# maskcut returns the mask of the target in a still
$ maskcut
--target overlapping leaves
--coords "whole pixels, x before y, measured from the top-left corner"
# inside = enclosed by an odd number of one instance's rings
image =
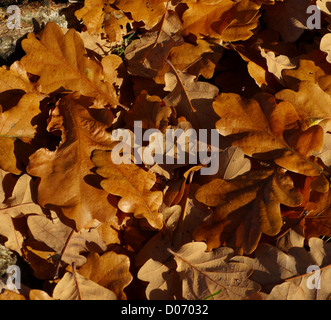
[[[47,24],[40,33],[29,33],[22,41],[23,57],[11,65],[0,68],[0,242],[29,264],[30,276],[44,283],[43,289],[6,290],[6,276],[0,278],[0,298],[7,299],[199,299],[330,299],[330,248],[326,240],[331,237],[330,208],[330,115],[331,77],[329,35],[328,30],[306,32],[307,1],[240,0],[177,1],[87,0],[74,14],[82,23],[81,28],[65,30],[53,23]],[[164,163],[136,162],[137,151],[149,151],[147,144],[137,145],[134,121],[140,121],[142,133],[149,129],[158,130],[165,137],[166,129],[218,130],[220,144],[212,150],[218,155],[217,172],[211,176],[199,175],[206,163]],[[309,265],[319,266],[324,286],[319,291],[308,288]],[[112,157],[112,151],[120,146],[128,151],[127,162],[118,164]],[[329,0],[320,0],[316,5],[324,12],[323,21],[329,23]],[[122,138],[114,130],[124,127],[128,135]],[[184,151],[189,152],[189,143],[185,142]],[[206,150],[212,149],[208,140]]]

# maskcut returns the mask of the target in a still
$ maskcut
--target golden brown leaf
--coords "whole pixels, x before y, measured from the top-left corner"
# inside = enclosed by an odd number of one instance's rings
[[[118,300],[122,300],[127,299],[123,289],[129,285],[132,280],[132,276],[129,271],[130,261],[128,257],[122,254],[117,254],[111,251],[105,253],[100,256],[96,253],[91,253],[87,258],[87,263],[79,269],[79,273],[86,278],[93,281],[98,284],[110,290],[116,294]]]
[[[35,35],[30,33],[27,38],[22,42],[22,46],[26,54],[21,61],[27,71],[40,77],[38,83],[41,87],[41,91],[48,94],[64,87],[66,90],[77,91],[84,95],[95,98],[94,105],[97,107],[102,107],[107,104],[115,106],[119,103],[115,88],[112,83],[103,80],[104,69],[95,61],[86,57],[86,52],[82,40],[77,32],[72,28],[64,35],[60,27],[50,21],[40,35],[40,40],[37,39]],[[115,72],[112,70],[107,70],[107,72]]]
[[[229,181],[219,179],[215,179],[199,188],[196,193],[196,199],[208,206],[216,207],[215,212],[204,222],[198,228],[195,233],[195,239],[198,241],[206,241],[209,249],[216,248],[223,244],[242,249],[245,254],[249,254],[256,249],[262,233],[272,236],[280,232],[283,223],[281,215],[280,205],[284,204],[291,207],[299,206],[303,201],[302,196],[294,187],[291,179],[279,170],[267,169],[262,170],[253,171]]]
[[[31,156],[27,170],[30,175],[42,178],[38,188],[38,203],[43,207],[51,205],[58,206],[68,218],[74,220],[78,230],[95,226],[96,219],[101,222],[114,221],[116,210],[107,200],[107,193],[99,187],[99,179],[90,172],[94,165],[90,159],[91,152],[96,148],[102,149],[108,147],[111,142],[111,135],[105,131],[108,126],[109,120],[107,113],[99,113],[101,122],[94,119],[87,108],[80,104],[77,95],[66,95],[52,112],[47,131],[53,132],[60,131],[62,135],[62,142],[54,152],[44,148],[40,149]]]
[[[268,160],[272,159],[279,165],[294,172],[298,172],[302,174],[315,176],[321,174],[321,168],[315,164],[312,155],[313,151],[320,150],[323,145],[323,129],[319,126],[314,126],[303,132],[298,128],[297,121],[300,119],[294,106],[288,102],[282,102],[277,105],[275,98],[271,95],[266,93],[262,93],[256,96],[257,100],[253,99],[245,99],[236,94],[230,94],[223,93],[216,98],[213,104],[214,110],[222,118],[216,122],[216,127],[221,135],[233,137],[232,145],[241,147],[245,154],[259,159]],[[313,143],[307,144],[307,140]],[[281,98],[278,94],[276,97]]]
[[[162,191],[151,191],[156,181],[155,175],[153,173],[145,171],[134,164],[115,164],[112,160],[111,151],[95,150],[92,155],[92,160],[97,168],[96,172],[104,178],[101,182],[102,188],[109,193],[121,197],[121,199],[118,203],[118,208],[122,211],[128,213],[133,213],[136,218],[145,218],[152,227],[158,229],[162,229],[162,214],[158,211],[162,201]]]

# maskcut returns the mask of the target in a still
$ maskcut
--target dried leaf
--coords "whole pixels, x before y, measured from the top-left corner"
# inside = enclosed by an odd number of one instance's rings
[[[277,105],[275,98],[272,95],[265,93],[256,96],[257,100],[253,99],[248,100],[243,98],[236,94],[230,94],[222,93],[215,100],[213,104],[214,110],[222,118],[216,122],[216,127],[221,135],[234,137],[232,145],[241,147],[245,154],[263,160],[269,160],[273,159],[279,165],[289,170],[303,174],[315,176],[320,174],[321,170],[310,157],[314,151],[321,149],[323,144],[323,132],[322,128],[318,126],[314,126],[303,132],[297,126],[297,122],[300,118],[295,108],[288,100]],[[307,145],[307,140],[314,142]],[[280,98],[280,94],[275,97]]]
[[[132,280],[132,276],[129,271],[130,261],[128,257],[124,255],[113,252],[107,252],[100,256],[96,253],[91,253],[87,258],[87,263],[79,269],[79,273],[87,279],[91,280],[100,285],[110,290],[116,294],[118,300],[122,300],[127,299],[123,289],[129,285]]]
[[[115,222],[114,217],[116,210],[107,199],[107,193],[98,187],[99,183],[98,178],[92,175],[90,170],[94,167],[90,157],[92,150],[96,148],[102,149],[107,147],[111,142],[111,135],[105,131],[108,126],[109,121],[107,113],[100,115],[101,121],[97,121],[89,112],[90,111],[79,102],[77,95],[67,95],[52,112],[48,126],[48,131],[53,132],[60,131],[62,135],[62,142],[55,151],[51,151],[45,148],[40,149],[33,154],[30,158],[30,162],[27,170],[30,175],[40,177],[41,179],[38,189],[38,203],[43,207],[53,205],[60,207],[65,215],[69,218],[75,221],[77,229],[95,227],[96,219],[101,222],[111,221]],[[66,172],[65,176],[62,172]],[[61,185],[61,189],[57,188]]]
[[[199,300],[204,299],[212,294],[221,290],[219,294],[212,297],[212,299],[221,300],[230,299],[235,300],[248,298],[250,295],[259,291],[259,285],[248,279],[252,271],[247,265],[240,263],[234,263],[229,261],[233,254],[233,250],[229,248],[221,248],[211,252],[205,252],[207,245],[201,242],[193,242],[182,246],[177,252],[169,251],[174,255],[177,266],[176,270],[180,275],[183,282],[183,297],[190,300]]]
[[[107,104],[115,106],[119,103],[116,91],[112,84],[103,80],[103,75],[104,71],[101,65],[91,59],[87,58],[83,42],[78,33],[72,28],[64,35],[60,27],[50,21],[40,35],[39,41],[34,34],[29,34],[27,39],[22,42],[22,46],[26,54],[21,61],[27,71],[40,77],[38,83],[41,87],[41,91],[48,94],[57,90],[62,87],[68,90],[77,91],[84,95],[95,98],[94,106],[101,107]],[[73,56],[72,52],[76,53]],[[112,70],[107,71],[112,73]]]
[[[233,246],[242,249],[246,255],[253,252],[257,246],[262,233],[272,236],[280,232],[283,223],[280,208],[281,203],[291,207],[299,206],[303,201],[302,196],[293,186],[293,181],[283,173],[268,169],[253,171],[229,181],[219,179],[215,179],[199,188],[196,193],[196,199],[208,206],[216,207],[215,212],[195,231],[195,239],[198,241],[206,241],[209,249],[217,248],[221,245]]]
[[[122,197],[118,204],[119,209],[127,213],[133,213],[136,218],[145,218],[152,227],[158,229],[162,229],[162,215],[158,210],[162,202],[162,191],[151,191],[156,181],[155,175],[140,168],[134,164],[117,164],[113,163],[110,151],[95,150],[92,155],[92,160],[97,168],[96,172],[104,178],[101,182],[102,188],[111,194]]]
[[[92,281],[85,278],[77,272],[73,273],[67,272],[63,277],[58,283],[54,289],[53,294],[53,298],[59,300],[116,300],[116,295],[111,291],[103,287]]]

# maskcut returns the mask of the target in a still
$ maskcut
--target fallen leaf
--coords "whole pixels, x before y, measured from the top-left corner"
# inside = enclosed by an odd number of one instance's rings
[[[182,280],[183,292],[183,298],[190,300],[201,300],[206,298],[216,292],[221,291],[218,295],[212,297],[213,300],[224,300],[228,299],[233,300],[244,299],[248,298],[251,294],[258,292],[260,288],[258,284],[248,279],[253,269],[242,263],[237,263],[229,261],[233,254],[233,250],[229,248],[220,248],[211,252],[205,252],[207,245],[201,242],[193,242],[185,245],[175,252],[169,249],[174,256],[177,266],[176,271],[179,273]]]
[[[57,300],[116,300],[116,295],[111,291],[103,287],[92,281],[85,278],[77,272],[73,273],[67,272],[57,284],[53,292],[53,298]]]
[[[290,99],[277,105],[275,98],[266,92],[254,97],[258,100],[252,99],[245,99],[236,94],[230,94],[222,93],[215,100],[213,104],[214,109],[221,119],[216,122],[216,127],[221,135],[234,137],[233,146],[239,146],[245,154],[263,160],[269,160],[274,159],[275,163],[289,170],[303,174],[315,176],[320,174],[321,170],[314,162],[311,158],[313,151],[320,150],[323,144],[323,132],[322,128],[318,126],[314,126],[307,130],[302,132],[300,128],[297,128],[297,122],[300,114],[291,103]],[[315,142],[307,145],[307,140]],[[277,94],[276,97],[279,98],[282,96]]]
[[[1,150],[0,161],[0,168],[6,171],[16,174],[20,174],[22,169],[22,165],[20,162],[20,158],[16,156],[28,151],[24,147],[24,143],[29,143],[34,138],[36,131],[36,127],[30,122],[40,113],[39,104],[39,98],[37,94],[31,93],[25,93],[19,101],[17,105],[5,111],[3,111],[0,104],[0,146]],[[24,160],[23,156],[20,157]]]
[[[263,169],[265,170],[251,171],[232,180],[228,181],[220,179],[215,179],[199,188],[195,196],[198,201],[208,206],[216,207],[215,212],[208,217],[196,230],[194,238],[198,241],[206,241],[209,249],[218,248],[221,244],[241,249],[246,254],[253,252],[259,243],[262,233],[272,236],[280,232],[283,223],[281,215],[280,205],[284,204],[290,207],[295,207],[300,205],[303,201],[302,196],[294,187],[290,178],[280,171],[271,169]]]
[[[217,87],[206,82],[198,81],[195,76],[182,72],[173,68],[172,72],[166,73],[165,78],[165,86],[164,90],[171,92],[163,99],[167,105],[175,107],[178,116],[183,116],[192,124],[195,129],[204,128],[213,128],[212,124],[215,120],[217,116],[212,109],[212,101],[218,93],[218,89]]]
[[[104,178],[101,182],[101,185],[103,189],[111,194],[122,197],[118,204],[119,209],[127,213],[133,213],[136,218],[145,218],[152,227],[158,229],[162,228],[162,215],[158,210],[162,202],[162,191],[151,191],[156,181],[155,175],[153,173],[145,171],[134,164],[115,164],[112,160],[111,151],[95,150],[92,155],[92,161],[97,168],[95,172]]]
[[[165,66],[165,60],[168,56],[171,49],[182,44],[182,38],[180,34],[181,22],[176,13],[172,11],[167,11],[163,16],[158,28],[154,28],[150,31],[144,34],[138,39],[133,41],[126,49],[124,54],[128,64],[128,70],[130,74],[145,77],[155,77],[159,71]]]
[[[52,111],[48,127],[49,132],[61,131],[62,140],[56,151],[51,151],[45,148],[40,149],[30,156],[30,161],[27,171],[30,175],[40,177],[41,179],[38,189],[38,203],[44,207],[51,205],[59,206],[65,215],[70,219],[75,221],[77,230],[85,228],[95,227],[96,219],[101,222],[112,221],[116,222],[115,218],[116,210],[107,199],[107,193],[98,187],[99,183],[98,178],[92,174],[90,170],[94,167],[90,159],[91,152],[96,148],[102,149],[107,148],[111,141],[111,135],[105,131],[108,126],[109,121],[106,114],[101,114],[101,119],[105,122],[98,121],[92,116],[87,108],[80,104],[77,95],[70,95],[60,101],[56,108]],[[66,174],[62,175],[65,170]],[[61,185],[61,189],[57,188]]]
[[[117,95],[115,89],[111,83],[103,81],[103,69],[101,65],[86,57],[86,52],[82,40],[77,32],[72,28],[64,35],[60,27],[50,21],[40,35],[40,40],[37,39],[35,35],[30,33],[27,38],[22,42],[22,46],[26,54],[21,61],[27,71],[40,77],[38,83],[41,87],[41,91],[48,94],[57,90],[62,87],[71,91],[77,91],[84,95],[95,98],[94,106],[101,107],[107,104],[114,106],[119,104]],[[75,55],[71,54],[75,51]],[[112,70],[107,71],[112,73]]]
[[[126,296],[123,289],[129,285],[132,280],[132,276],[129,271],[130,261],[128,257],[122,254],[117,254],[114,252],[106,252],[100,256],[96,253],[90,253],[87,258],[87,262],[80,268],[78,272],[87,279],[91,280],[100,285],[114,292],[119,300],[126,300]]]

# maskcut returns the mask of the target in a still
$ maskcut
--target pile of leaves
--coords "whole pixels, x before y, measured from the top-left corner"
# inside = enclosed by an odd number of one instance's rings
[[[320,28],[309,30],[307,8],[317,2],[308,0],[176,0],[165,2],[161,0],[86,0],[75,13],[81,28],[65,30],[50,22],[37,34],[31,33],[20,43],[25,55],[9,66],[0,67],[0,198],[0,244],[14,252],[22,272],[22,283],[19,289],[6,289],[6,273],[0,280],[0,299],[331,299],[331,193],[330,188],[331,166],[331,26],[331,0],[317,0],[321,13]],[[164,133],[169,129],[219,129],[219,170],[213,175],[200,175],[205,162],[164,164],[136,163],[134,146],[113,136],[112,131],[123,127],[133,133],[135,121],[142,121],[142,131],[157,129]],[[132,156],[128,163],[116,164],[110,154],[119,143],[131,146]],[[320,282],[310,287],[312,273],[308,271],[311,265],[319,267]]]

